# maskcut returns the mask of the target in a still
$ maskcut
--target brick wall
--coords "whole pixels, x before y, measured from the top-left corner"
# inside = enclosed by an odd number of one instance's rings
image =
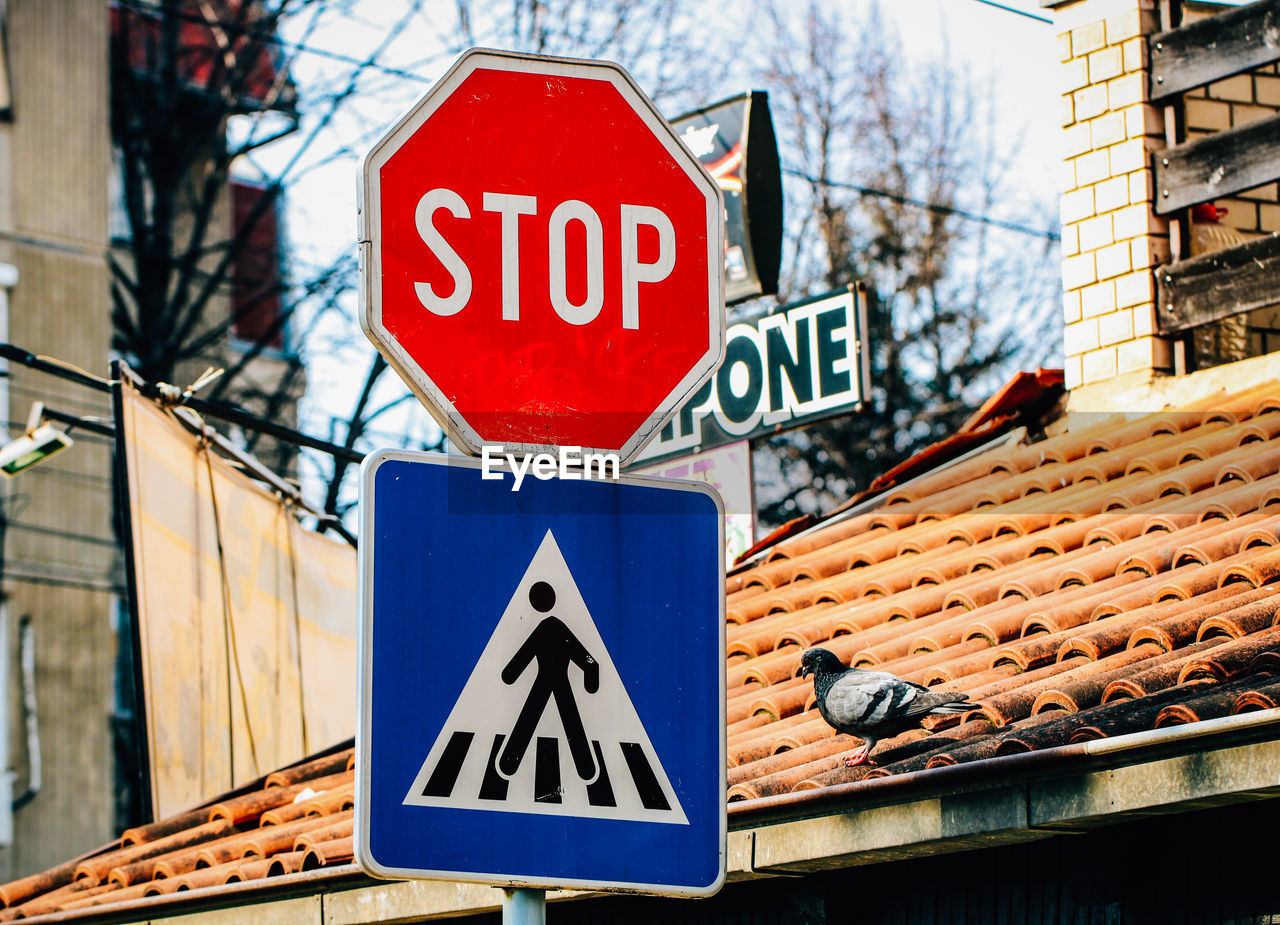
[[[1153,269],[1170,258],[1169,221],[1154,215],[1149,153],[1166,147],[1164,107],[1147,103],[1148,60],[1146,36],[1161,29],[1155,0],[1064,0],[1052,4],[1058,36],[1062,98],[1062,201],[1065,376],[1068,388],[1147,379],[1173,371],[1173,343],[1156,335]],[[1280,112],[1280,69],[1272,65],[1189,92],[1183,98],[1187,141]],[[1265,310],[1198,331],[1193,348],[1202,366],[1280,349],[1280,311]],[[1220,225],[1248,235],[1280,232],[1280,192],[1275,182],[1215,203],[1228,211]],[[1191,0],[1184,4],[1183,23],[1210,15],[1228,7]],[[1192,229],[1192,252],[1231,243]],[[1215,356],[1212,346],[1222,340],[1236,346]],[[1235,334],[1223,339],[1227,327]]]

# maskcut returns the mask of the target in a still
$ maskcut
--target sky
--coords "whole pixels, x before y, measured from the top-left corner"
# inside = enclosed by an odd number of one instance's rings
[[[384,42],[381,71],[367,72],[356,89],[356,103],[334,119],[298,161],[306,167],[290,189],[287,220],[296,277],[355,250],[356,200],[360,158],[453,61],[454,56],[442,49],[440,32],[432,27],[431,12],[404,19],[409,0],[334,0],[347,5],[352,15],[307,32],[306,23],[295,22],[285,37],[308,48],[295,59],[294,72],[305,87],[345,76],[352,69],[342,60],[360,58]],[[923,61],[945,55],[981,85],[989,82],[999,103],[1002,131],[1021,148],[1013,180],[1030,186],[1056,183],[1058,95],[1054,29],[1036,0],[1006,0],[1007,10],[976,0],[883,0],[880,11],[899,31],[909,59]],[[295,326],[295,335],[305,330],[309,388],[302,410],[302,428],[320,436],[340,440],[341,433],[325,433],[325,421],[350,413],[373,353],[354,324],[354,293],[347,304],[345,321],[332,312],[316,326],[305,319]],[[424,414],[388,414],[373,439],[396,444],[407,431],[410,442],[433,439],[435,431]],[[260,163],[271,174],[295,149],[280,143],[265,150]],[[405,391],[389,372],[374,403],[393,401]],[[749,88],[740,84],[709,88],[706,103]],[[855,20],[870,0],[843,0]],[[426,0],[427,11],[455,6],[442,0]],[[849,35],[849,54],[857,54],[859,36]],[[723,7],[731,11],[748,7],[738,0]],[[402,413],[417,405],[410,398],[399,407]]]
[[[889,5],[904,35],[912,35],[915,49],[925,54],[949,53],[955,60],[965,62],[975,76],[989,76],[999,97],[1008,130],[1020,132],[1023,140],[1023,168],[1029,182],[1039,174],[1040,182],[1054,182],[1060,117],[1055,27],[1039,19],[1052,18],[1035,0],[1009,0],[1002,5],[1029,15],[1023,15],[973,0],[903,0]],[[912,31],[911,23],[920,25]]]
[[[890,0],[881,4],[883,15],[895,22],[910,56],[921,59],[947,55],[981,82],[989,79],[1001,104],[1003,126],[1022,138],[1027,176],[1041,175],[1056,152],[1058,106],[1054,29],[1036,0],[1007,0],[1008,11],[977,0]],[[405,111],[453,61],[453,55],[440,50],[439,38],[420,16],[413,18],[381,58],[387,67],[401,73],[376,74],[362,87],[356,115],[344,115],[344,140],[359,156]],[[348,157],[307,179],[297,189],[293,205],[300,228],[339,244],[354,231],[356,176],[354,158]],[[355,57],[385,40],[387,27],[397,25],[407,6],[406,0],[352,0],[360,19],[343,21],[340,30],[328,30],[294,38],[317,50]],[[311,73],[334,68],[334,62],[317,55],[302,54],[294,65],[305,81]],[[738,85],[709,88],[706,103],[748,87]],[[846,0],[842,5],[855,11],[867,7],[867,0]],[[849,53],[857,54],[858,36],[850,35]],[[443,0],[426,0],[429,8]]]

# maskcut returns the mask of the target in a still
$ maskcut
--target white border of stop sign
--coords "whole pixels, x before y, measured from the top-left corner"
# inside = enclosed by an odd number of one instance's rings
[[[622,447],[582,446],[583,452],[616,453],[624,465],[633,460],[676,410],[702,386],[721,364],[726,343],[722,279],[724,228],[723,196],[718,186],[624,69],[612,63],[530,55],[486,49],[473,49],[466,52],[364,158],[359,194],[360,264],[360,321],[368,337],[460,449],[478,456],[486,443],[418,363],[382,325],[382,263],[380,170],[429,119],[473,71],[481,68],[531,74],[608,81],[706,198],[707,284],[707,350]],[[416,284],[423,311],[446,316],[463,309],[467,295],[457,296],[464,286],[469,287],[469,271],[439,234],[432,239],[431,212],[438,208],[467,209],[444,193],[423,188],[422,193],[436,192],[429,209],[419,211],[418,233],[455,278],[457,288],[451,298],[437,298],[426,284]],[[524,197],[510,196],[494,197],[485,210],[501,212],[504,278],[501,317],[517,322],[519,310],[514,268],[507,265],[512,256],[514,216],[525,213]],[[655,225],[661,242],[656,263],[640,263],[632,253],[633,266],[622,274],[635,283],[662,278],[669,225],[662,227],[663,215],[623,206],[624,221]],[[568,324],[580,324],[593,320],[598,312],[589,283],[586,301],[577,305],[552,297],[553,307]],[[556,443],[505,443],[504,449],[515,454],[555,451]],[[634,327],[634,317],[623,304],[619,327]],[[590,216],[568,215],[582,221],[591,235]],[[623,228],[624,239],[634,239],[636,230]],[[636,369],[636,377],[646,376],[646,370]]]

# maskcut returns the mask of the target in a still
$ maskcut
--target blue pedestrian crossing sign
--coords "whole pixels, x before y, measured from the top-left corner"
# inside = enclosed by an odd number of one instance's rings
[[[726,837],[723,510],[718,494],[702,483],[636,477],[611,480],[526,478],[518,484],[468,458],[385,450],[365,460],[361,488],[361,679],[357,774],[356,855],[363,868],[376,876],[433,878],[544,888],[621,889],[671,895],[708,895],[724,882]]]

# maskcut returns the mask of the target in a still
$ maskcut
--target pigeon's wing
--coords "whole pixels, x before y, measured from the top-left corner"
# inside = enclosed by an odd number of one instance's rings
[[[859,669],[862,679],[873,679],[878,683],[885,685],[896,684],[904,685],[913,689],[919,693],[931,693],[931,689],[923,685],[899,678],[887,672],[881,672]]]
[[[838,727],[856,728],[861,727],[872,728],[885,722],[926,711],[912,708],[920,693],[915,686],[886,673],[878,672],[852,671],[846,673],[833,683],[825,699],[825,711],[829,719]]]

